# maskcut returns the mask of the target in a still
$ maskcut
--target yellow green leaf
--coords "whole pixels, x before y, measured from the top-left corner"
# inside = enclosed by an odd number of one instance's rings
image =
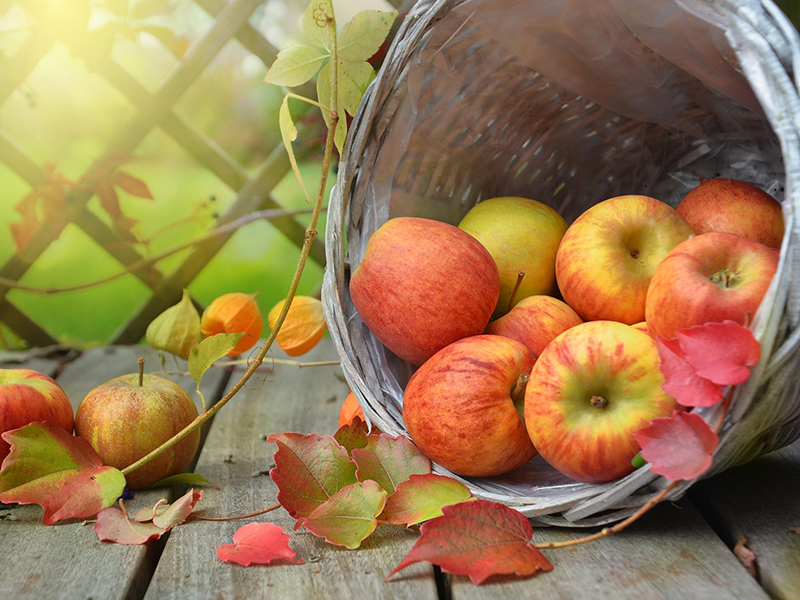
[[[316,47],[330,49],[329,36],[329,24],[325,18],[326,10],[333,10],[327,6],[327,2],[311,1],[306,10],[303,21],[303,27],[305,35],[308,41]]]
[[[201,333],[201,326],[199,314],[192,302],[186,290],[184,290],[182,299],[179,303],[169,308],[153,320],[147,328],[145,337],[148,344],[155,349],[164,350],[185,359],[189,357],[190,349],[200,341]]]
[[[330,64],[329,62],[321,70],[317,78],[317,94],[319,103],[330,107],[331,99]],[[334,141],[340,155],[342,154],[346,137],[347,129],[347,125],[344,106],[341,100],[341,94],[339,94],[339,101],[337,105],[337,112],[340,117],[337,124]],[[330,129],[330,114],[326,111],[322,110],[322,115],[326,124]]]
[[[205,339],[199,344],[193,347],[189,353],[188,364],[189,373],[196,382],[197,386],[196,390],[203,402],[203,407],[205,412],[205,400],[200,388],[200,383],[204,374],[213,363],[224,356],[233,349],[244,334],[244,333],[223,334],[214,335]]]
[[[365,10],[356,14],[351,21],[344,26],[338,38],[338,55],[341,60],[361,61],[366,60],[376,53],[387,36],[397,15],[397,11],[386,12],[375,10]]]
[[[290,163],[292,169],[306,197],[308,203],[310,203],[310,197],[305,187],[301,176],[293,149],[292,142],[297,139],[297,130],[292,119],[288,104],[289,97],[287,94],[284,98],[279,111],[279,124],[281,135]]]
[[[339,72],[338,77],[339,99],[346,110],[349,114],[354,115],[367,88],[375,76],[375,70],[368,62],[364,61],[357,62],[353,61],[339,61]]]
[[[264,79],[266,83],[291,87],[303,84],[314,76],[328,58],[328,54],[317,49],[303,44],[293,44],[280,52]]]

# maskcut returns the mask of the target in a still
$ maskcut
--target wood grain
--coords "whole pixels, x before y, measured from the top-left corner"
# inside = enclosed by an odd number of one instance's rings
[[[294,532],[291,544],[305,565],[285,564],[245,568],[220,562],[214,553],[217,546],[231,542],[233,533],[248,522],[275,522],[291,532],[293,521],[282,508],[262,516],[232,522],[192,522],[172,532],[147,593],[147,599],[286,598],[308,600],[314,598],[412,598],[419,600],[438,598],[431,566],[417,565],[389,584],[383,578],[394,568],[416,539],[416,533],[383,526],[357,550],[351,551],[326,544],[305,530]],[[273,464],[274,445],[264,441],[266,435],[285,431],[327,433],[335,432],[339,408],[348,392],[346,384],[336,377],[339,367],[300,368],[277,364],[275,373],[264,383],[254,382],[217,415],[198,463],[198,469],[223,489],[206,491],[200,506],[207,516],[227,516],[251,512],[275,503],[277,489],[266,472]],[[322,360],[336,358],[331,340],[326,339],[304,359]]]
[[[142,597],[164,543],[151,542],[146,546],[123,546],[99,542],[91,527],[72,522],[47,526],[41,524],[42,509],[37,506],[22,506],[0,511],[0,546],[6,549],[0,564],[1,597],[19,599],[124,599]],[[78,406],[86,393],[96,385],[116,376],[135,371],[138,357],[144,355],[152,370],[161,369],[157,353],[143,346],[135,347],[108,347],[91,349],[67,367],[57,379],[66,392],[74,407]],[[227,376],[223,369],[213,369],[203,380],[203,390],[207,398],[217,400]],[[161,497],[170,496],[170,490],[138,491],[135,499],[125,503],[132,509],[154,503]],[[172,378],[194,396],[194,382],[188,377]]]
[[[693,487],[689,496],[727,544],[732,548],[740,536],[745,536],[748,548],[756,554],[758,580],[773,598],[792,600],[800,598],[800,536],[789,528],[800,527],[800,442],[761,457],[748,464],[731,469]]]
[[[448,576],[454,600],[489,598],[522,600],[537,598],[581,599],[612,598],[621,600],[646,599],[712,599],[766,600],[768,596],[736,560],[730,551],[698,513],[688,502],[682,501],[675,505],[663,504],[625,531],[610,538],[576,547],[543,551],[554,567],[553,571],[523,580],[506,577],[493,577],[480,587],[471,585],[466,577]],[[540,542],[580,537],[586,534],[586,530],[540,529],[534,532],[535,541]]]

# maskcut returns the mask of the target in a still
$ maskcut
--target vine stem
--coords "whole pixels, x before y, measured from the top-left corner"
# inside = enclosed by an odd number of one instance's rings
[[[226,521],[243,519],[261,515],[275,510],[281,507],[281,505],[276,503],[264,509],[255,512],[227,517],[208,517],[192,514],[191,517],[193,520],[216,521]]]
[[[259,368],[281,329],[297,291],[313,242],[317,235],[316,228],[322,208],[333,152],[335,132],[339,117],[338,113],[332,111],[330,126],[327,133],[321,174],[317,194],[295,271],[283,307],[271,332],[265,343],[242,376],[226,394],[212,407],[201,414],[182,430],[157,448],[122,470],[123,475],[127,475],[149,462],[188,436],[196,429],[208,421],[233,398]],[[331,35],[331,60],[335,66],[338,58],[336,39],[336,17],[332,14],[327,17]],[[338,68],[331,68],[331,99],[338,98]]]

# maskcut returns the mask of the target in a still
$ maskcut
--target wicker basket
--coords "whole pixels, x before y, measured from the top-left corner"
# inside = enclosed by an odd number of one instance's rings
[[[800,438],[800,132],[800,36],[770,0],[582,0],[420,0],[406,17],[378,76],[369,89],[353,122],[328,211],[326,249],[328,262],[323,291],[326,317],[350,386],[371,422],[387,433],[404,434],[401,393],[412,369],[382,346],[361,321],[348,293],[349,273],[361,261],[368,237],[391,216],[420,216],[456,223],[482,198],[517,194],[551,204],[570,222],[592,204],[622,193],[643,193],[674,204],[702,177],[731,177],[756,182],[782,201],[787,226],[777,273],[751,327],[762,346],[762,359],[749,380],[735,391],[732,409],[721,432],[712,472],[718,472]],[[627,517],[667,484],[646,466],[611,484],[587,484],[570,481],[538,458],[506,476],[463,480],[476,496],[511,505],[541,524],[591,527]],[[679,498],[692,483],[683,481],[666,499]],[[711,423],[718,414],[719,406],[698,411]]]

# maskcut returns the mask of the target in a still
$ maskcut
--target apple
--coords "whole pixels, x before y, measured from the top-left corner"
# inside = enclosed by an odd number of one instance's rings
[[[678,406],[673,398],[660,389],[663,382],[655,341],[647,335],[625,324],[609,321],[596,321],[581,324],[564,332],[546,348],[533,367],[525,395],[525,421],[532,441],[541,456],[550,464],[564,474],[578,481],[597,483],[615,480],[631,472],[633,468],[631,461],[640,450],[633,435],[655,418],[668,417]]]
[[[75,424],[77,435],[88,441],[106,465],[122,469],[132,464],[158,447],[190,424],[198,415],[194,402],[182,388],[170,380],[151,374],[143,375],[143,359],[140,373],[124,375],[110,380],[92,389],[83,400],[77,411]],[[148,488],[161,479],[184,472],[191,462],[199,446],[200,432],[199,428],[174,446],[126,476],[127,487],[134,489]]]
[[[515,302],[534,295],[551,294],[555,289],[555,257],[560,242],[567,228],[565,221],[557,211],[537,201],[519,197],[501,197],[486,200],[473,207],[460,222],[459,227],[477,239],[489,252],[496,262],[500,275],[500,293],[494,317],[500,317],[511,309],[510,303],[521,270],[524,274],[514,297]]]
[[[631,325],[631,327],[649,335],[649,329],[648,329],[646,321],[644,321]]]
[[[506,315],[494,321],[490,322],[486,329],[485,333],[503,336],[519,341],[528,347],[537,358],[549,343],[566,330],[583,322],[581,318],[565,303],[553,297],[540,295],[526,297],[515,305],[513,309]]]
[[[582,214],[568,229],[558,250],[556,262],[557,281],[565,302],[585,320],[610,320],[633,324],[645,320],[645,302],[650,279],[660,263],[673,248],[693,234],[688,223],[670,206],[651,197],[630,195],[613,198],[595,205]]]
[[[388,221],[370,237],[362,263],[355,269],[350,282],[350,293],[356,309],[373,334],[393,353],[414,365],[420,365],[444,347],[460,339],[483,332],[497,303],[500,286],[498,270],[489,252],[472,236],[449,224],[421,218],[396,218]]]
[[[521,415],[525,386],[535,357],[522,343],[500,336],[478,335],[457,341],[436,353],[413,375],[405,390],[403,405],[403,419],[412,440],[432,460],[453,472],[463,476],[491,476],[507,472],[523,465],[536,455],[526,431]]]
[[[677,211],[685,218],[696,234],[711,232],[722,232],[740,235],[773,248],[780,248],[784,233],[784,222],[780,202],[759,188],[743,181],[720,178],[705,181],[686,195],[677,207]]]
[[[73,429],[73,409],[63,389],[51,378],[34,370],[24,369],[0,369],[0,434],[22,427],[32,422],[45,421],[53,421],[72,435]],[[0,437],[0,464],[11,450],[9,444]]]
[[[728,233],[710,232],[692,238],[676,246],[657,269],[648,290],[646,320],[650,334],[673,338],[677,330],[705,323],[732,320],[741,324],[749,323],[760,304],[777,268],[779,256],[775,250],[745,237]]]

